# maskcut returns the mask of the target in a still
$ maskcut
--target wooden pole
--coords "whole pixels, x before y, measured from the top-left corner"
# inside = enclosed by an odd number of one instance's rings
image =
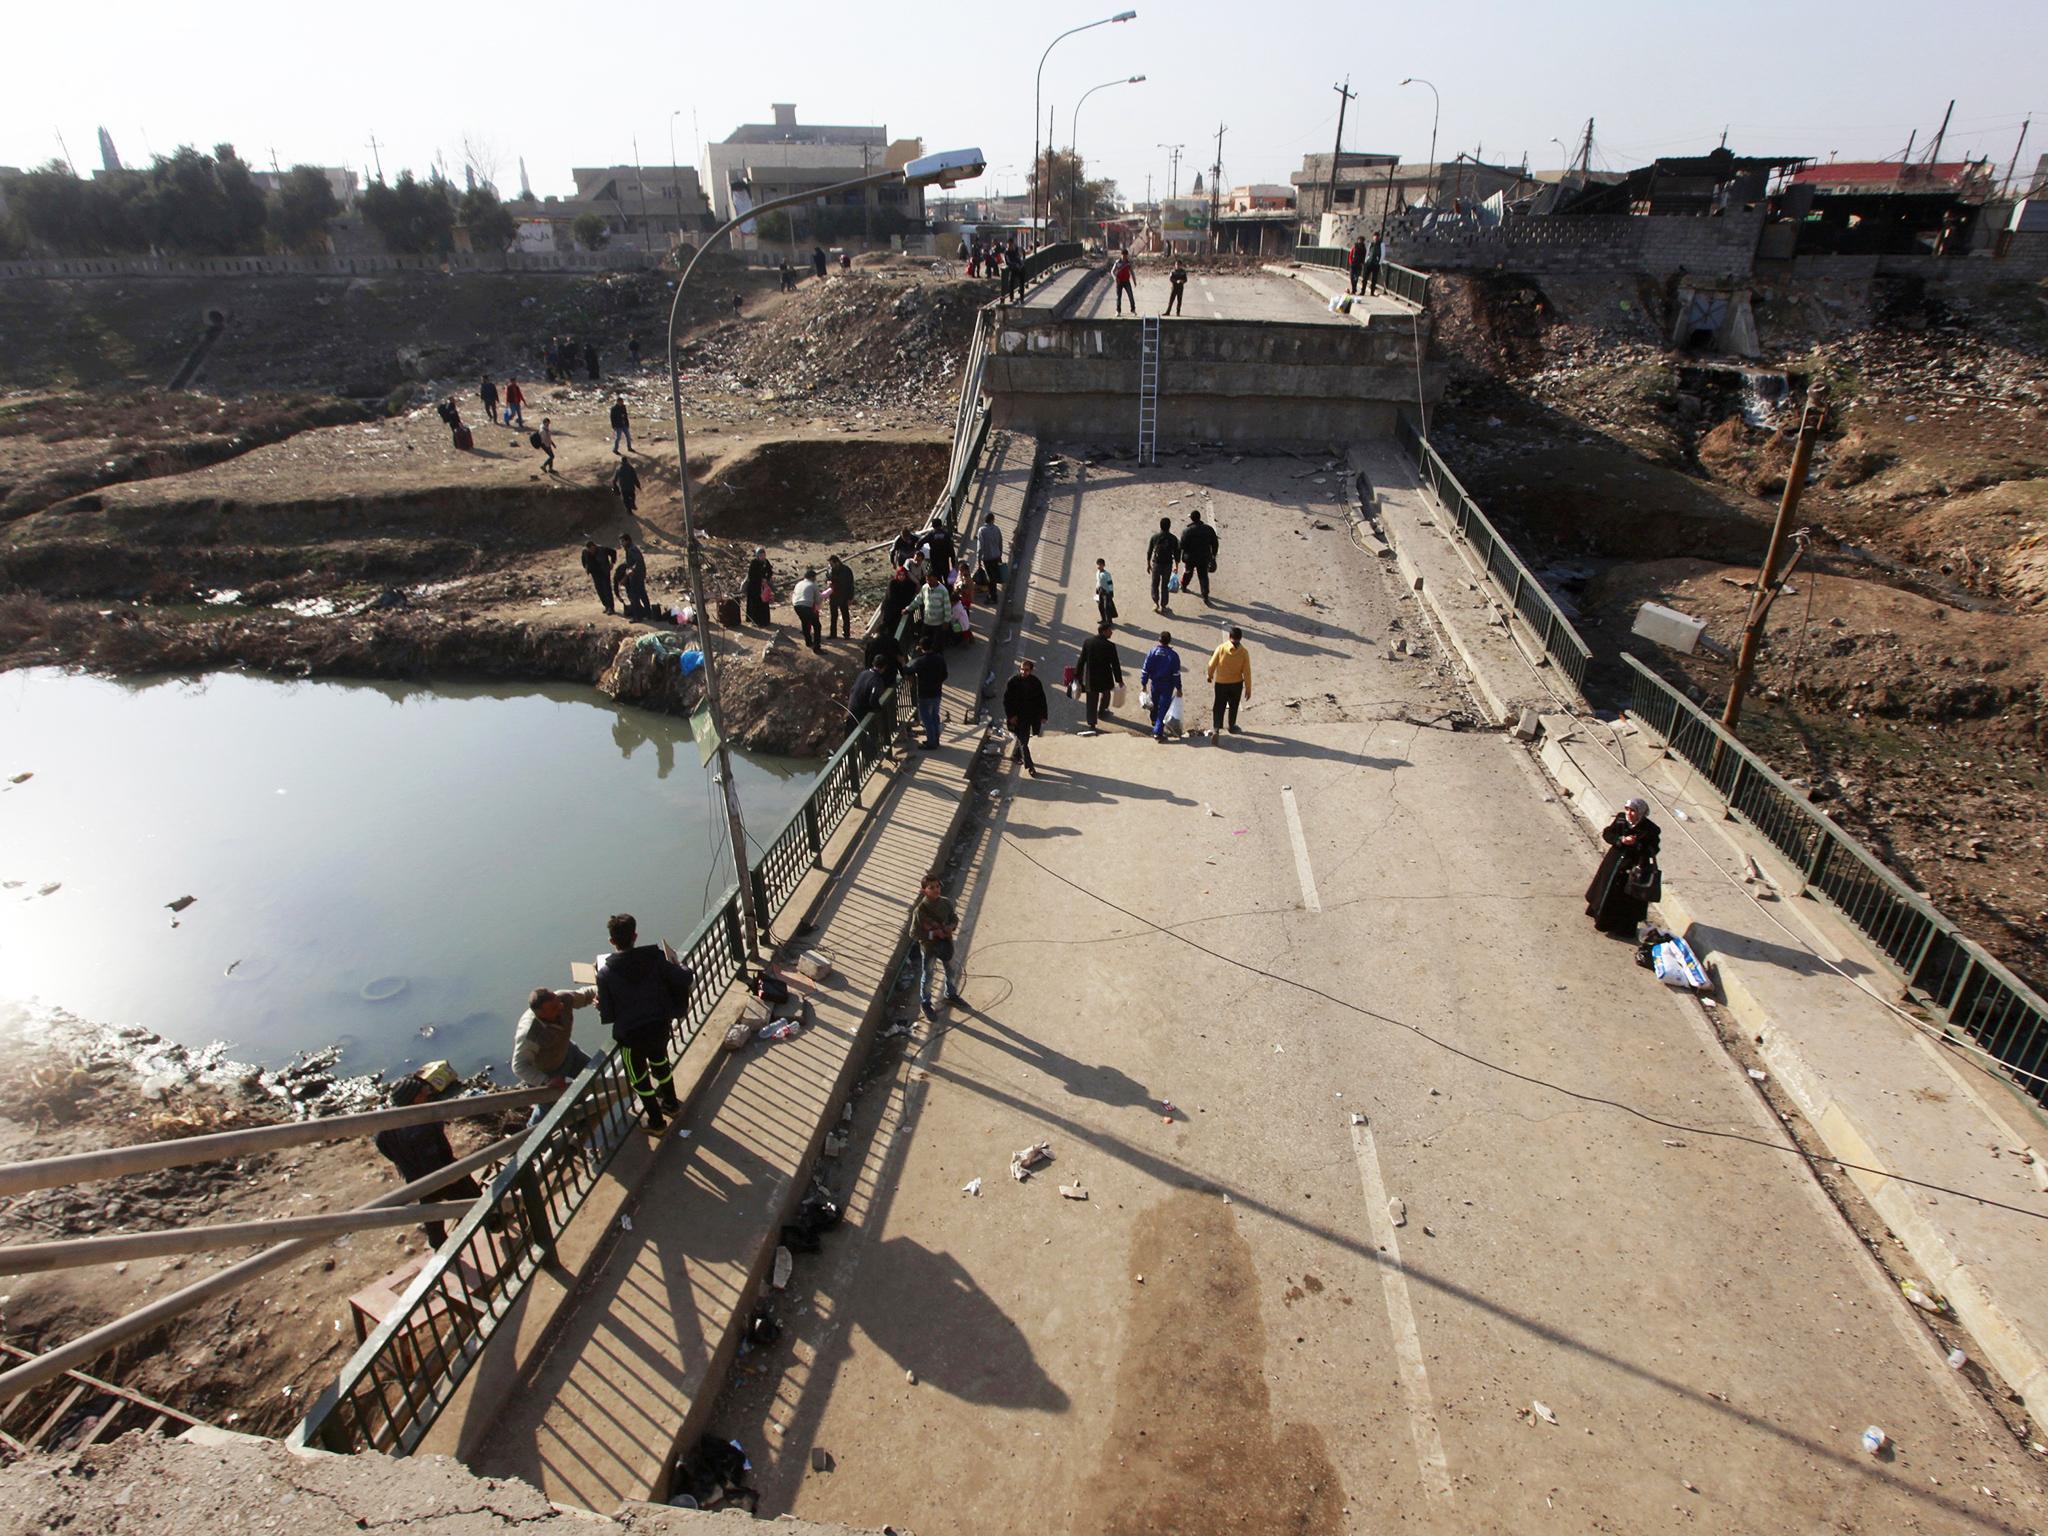
[[[322,1239],[304,1238],[282,1243],[232,1265],[0,1374],[0,1404],[5,1404],[37,1385],[100,1356],[117,1344],[145,1332],[318,1246]],[[513,1152],[525,1137],[524,1130],[472,1153],[447,1167],[368,1202],[362,1209],[377,1209],[407,1204],[498,1158]]]
[[[1742,640],[1721,723],[1731,732],[1736,728],[1745,691],[1753,673],[1766,618],[1777,589],[1779,563],[1808,470],[1813,448],[1825,415],[1820,405],[1810,402],[1805,407],[1791,465]]]
[[[367,1209],[168,1229],[142,1233],[121,1233],[0,1247],[0,1275],[16,1275],[215,1249],[253,1246],[300,1237],[330,1238],[362,1230],[461,1220],[469,1211],[474,1201],[453,1201],[385,1209]]]
[[[385,1129],[512,1110],[554,1101],[564,1091],[550,1087],[506,1091],[286,1124],[256,1127],[170,1141],[149,1142],[62,1157],[0,1165],[0,1196],[223,1159],[287,1147],[375,1134]]]

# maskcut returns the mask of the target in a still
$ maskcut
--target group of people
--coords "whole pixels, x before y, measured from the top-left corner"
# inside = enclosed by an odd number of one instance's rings
[[[544,342],[541,349],[545,376],[548,382],[569,382],[574,379],[579,362],[591,381],[598,381],[602,376],[598,351],[594,343],[587,341],[579,343],[566,336],[556,336]],[[636,337],[629,350],[638,350]]]
[[[1378,291],[1384,251],[1384,232],[1376,232],[1369,242],[1362,235],[1355,240],[1348,254],[1349,292],[1354,295],[1362,293],[1373,295]]]
[[[1170,517],[1161,516],[1158,529],[1149,539],[1144,556],[1154,612],[1171,615],[1170,599],[1175,591],[1190,592],[1198,582],[1204,603],[1212,606],[1211,585],[1221,541],[1214,527],[1205,521],[1200,510],[1192,510],[1185,528],[1176,536]],[[1097,589],[1099,617],[1114,621],[1113,583],[1104,562],[1098,558]]]
[[[503,413],[500,419],[500,393],[492,377],[486,373],[480,380],[479,394],[483,407],[485,421],[509,427],[515,425],[524,428],[523,409],[524,395],[516,376],[509,377],[503,393]]]
[[[605,613],[615,614],[615,593],[628,619],[646,619],[655,613],[646,593],[646,568],[644,554],[629,532],[621,534],[619,549],[615,551],[592,540],[586,541],[581,557],[582,566],[589,576]]]

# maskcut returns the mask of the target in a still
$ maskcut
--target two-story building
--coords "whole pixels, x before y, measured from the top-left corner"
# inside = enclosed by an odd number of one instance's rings
[[[742,124],[723,140],[705,147],[701,179],[713,216],[720,222],[777,197],[819,189],[887,169],[900,169],[923,153],[921,139],[890,139],[885,125],[828,125],[799,123],[794,104],[773,104],[773,122]],[[793,208],[793,224],[777,219],[769,225],[770,245],[790,241],[832,245],[855,244],[888,245],[893,237],[915,239],[924,235],[926,220],[923,190],[898,183],[835,195],[829,202]],[[736,231],[736,244],[746,249],[761,243],[764,230],[751,223]]]

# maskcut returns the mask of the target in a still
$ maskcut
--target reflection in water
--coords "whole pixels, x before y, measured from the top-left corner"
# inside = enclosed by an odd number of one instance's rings
[[[0,999],[37,1003],[117,1026],[138,1023],[190,1045],[225,1039],[236,1056],[268,1064],[315,1046],[347,1039],[346,1068],[364,1071],[444,1056],[465,1070],[506,1059],[512,1026],[532,986],[568,984],[570,964],[603,950],[605,915],[630,909],[648,938],[686,939],[712,896],[731,886],[709,841],[717,817],[685,722],[625,708],[576,685],[422,684],[403,680],[283,682],[231,673],[113,682],[40,670],[0,674]],[[735,773],[751,827],[777,827],[810,787],[811,763],[740,759]],[[197,900],[174,915],[166,905],[187,894]]]

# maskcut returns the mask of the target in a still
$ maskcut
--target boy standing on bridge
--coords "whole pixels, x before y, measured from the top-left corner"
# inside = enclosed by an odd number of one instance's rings
[[[637,923],[630,913],[610,916],[606,928],[613,952],[598,963],[596,995],[600,1018],[611,1027],[632,1087],[641,1099],[648,1129],[659,1133],[665,1126],[664,1114],[679,1111],[669,1056],[670,1026],[688,1010],[693,974],[678,963],[670,946],[637,946]]]
[[[1175,262],[1169,276],[1170,288],[1169,301],[1163,314],[1184,315],[1182,306],[1188,276],[1183,257],[1176,255]]]
[[[1116,314],[1122,315],[1125,297],[1130,297],[1132,313],[1137,314],[1134,287],[1134,271],[1128,249],[1120,251],[1113,268],[1116,293]]]
[[[958,966],[955,957],[955,937],[959,919],[953,902],[944,896],[940,877],[935,871],[924,878],[918,899],[913,903],[910,916],[911,936],[918,955],[918,989],[921,1011],[927,1019],[936,1019],[936,1010],[930,998],[929,980],[935,969],[944,981],[944,1001],[948,1004],[965,1003],[957,989]]]
[[[1376,295],[1380,279],[1384,249],[1384,231],[1375,233],[1367,253],[1364,266],[1364,278],[1369,295]]]
[[[1359,292],[1362,284],[1367,252],[1367,240],[1361,235],[1355,239],[1348,254],[1347,263],[1349,270],[1349,293],[1355,295]]]

